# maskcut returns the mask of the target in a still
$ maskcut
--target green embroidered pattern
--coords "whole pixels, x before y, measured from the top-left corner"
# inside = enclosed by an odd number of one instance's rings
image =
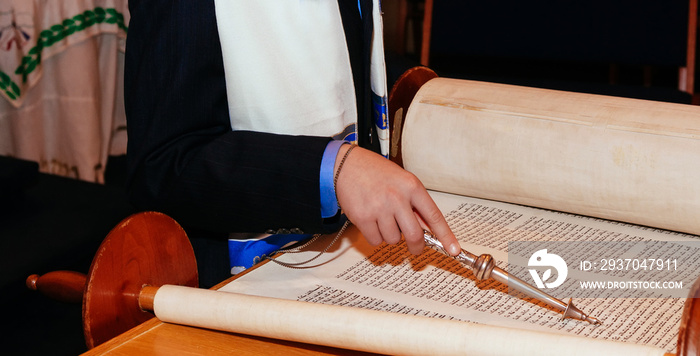
[[[128,27],[124,24],[124,15],[113,8],[107,8],[97,7],[93,10],[87,10],[80,14],[76,15],[71,18],[65,19],[59,24],[54,25],[47,29],[40,32],[36,46],[30,49],[27,56],[23,57],[20,66],[15,70],[15,74],[22,76],[22,82],[26,82],[29,74],[33,72],[41,63],[41,54],[44,48],[47,48],[69,36],[93,25],[101,23],[116,24],[123,32],[128,32]],[[0,70],[0,90],[3,90],[8,97],[14,100],[18,98],[21,94],[20,87],[5,73]]]
[[[7,74],[1,71],[0,72],[0,90],[3,90],[10,99],[15,100],[20,96],[20,89],[17,84],[13,82]]]

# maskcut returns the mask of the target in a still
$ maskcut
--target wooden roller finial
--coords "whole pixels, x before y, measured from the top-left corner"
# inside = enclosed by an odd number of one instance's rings
[[[139,294],[144,286],[159,286],[170,284],[194,287],[198,287],[198,277],[194,252],[185,232],[173,219],[163,214],[154,212],[146,212],[133,215],[127,218],[111,230],[98,249],[87,276],[78,272],[64,271],[51,272],[42,276],[32,275],[28,277],[26,283],[28,288],[39,291],[52,298],[68,302],[83,302],[83,326],[87,347],[92,348],[153,317],[152,297],[149,307],[140,308]]]
[[[171,218],[163,214],[154,212],[146,212],[133,215],[123,221],[110,232],[99,248],[88,273],[85,295],[83,301],[83,323],[85,336],[89,349],[153,317],[151,313],[144,312],[139,306],[138,296],[144,285],[159,286],[170,284],[198,287],[198,279],[195,256],[191,245],[184,230]]]

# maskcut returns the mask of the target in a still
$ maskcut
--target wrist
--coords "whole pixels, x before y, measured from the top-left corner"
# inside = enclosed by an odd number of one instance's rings
[[[333,184],[334,190],[336,197],[337,202],[337,186],[338,180],[342,170],[343,166],[345,163],[351,152],[358,145],[351,144],[349,145],[343,145],[339,150],[337,155],[335,164],[334,169],[334,175]]]

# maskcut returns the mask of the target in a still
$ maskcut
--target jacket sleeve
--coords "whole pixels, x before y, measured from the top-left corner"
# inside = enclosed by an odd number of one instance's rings
[[[229,120],[223,65],[213,0],[198,1],[176,0],[130,0],[130,20],[125,63],[125,97],[128,137],[128,168],[127,189],[131,200],[139,209],[160,211],[170,215],[184,225],[219,232],[263,232],[268,229],[299,228],[306,232],[322,232],[333,227],[325,225],[320,212],[319,174],[321,159],[329,138],[279,135],[231,130]]]

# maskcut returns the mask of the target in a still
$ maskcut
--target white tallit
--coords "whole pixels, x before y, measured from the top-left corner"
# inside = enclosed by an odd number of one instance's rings
[[[357,121],[357,107],[349,57],[337,1],[326,0],[215,0],[216,14],[223,56],[231,124],[232,130],[249,130],[283,134],[328,136],[355,141],[354,129]],[[386,102],[386,82],[379,1],[375,0],[373,17],[375,27],[372,50],[371,78],[375,101]],[[388,131],[386,127],[386,110],[378,114],[379,139],[387,143],[382,145],[382,153],[388,150]]]

